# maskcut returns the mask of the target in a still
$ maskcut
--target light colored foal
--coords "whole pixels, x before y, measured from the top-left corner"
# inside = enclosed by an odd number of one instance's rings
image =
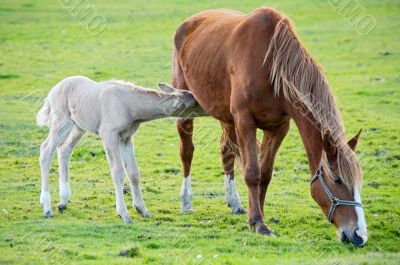
[[[50,130],[47,138],[41,146],[39,159],[42,178],[42,184],[40,202],[43,207],[43,216],[48,217],[52,216],[49,183],[49,173],[54,154],[57,148],[59,167],[59,190],[60,202],[57,207],[61,211],[66,209],[71,194],[70,190],[68,169],[70,158],[75,147],[86,131],[96,133],[101,137],[109,164],[115,188],[116,204],[116,211],[125,223],[132,223],[125,204],[123,194],[124,175],[126,175],[131,184],[133,200],[133,205],[142,216],[146,217],[150,216],[143,199],[140,187],[140,176],[138,167],[135,159],[132,136],[138,129],[141,122],[167,117],[190,117],[207,115],[199,106],[189,91],[178,90],[165,84],[159,84],[160,89],[165,92],[158,92],[142,88],[123,81],[107,81],[98,83],[88,78],[80,76],[66,78],[60,82],[51,90],[37,116],[37,122],[39,126],[49,126]]]

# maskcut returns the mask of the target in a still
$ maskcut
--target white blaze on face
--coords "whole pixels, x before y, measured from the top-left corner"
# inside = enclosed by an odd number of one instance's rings
[[[362,207],[355,207],[356,212],[357,216],[357,227],[356,234],[363,239],[364,243],[364,245],[367,241],[368,240],[367,227],[364,215],[364,211]],[[357,202],[361,203],[361,198],[360,189],[357,187],[355,187],[354,192],[354,200]]]

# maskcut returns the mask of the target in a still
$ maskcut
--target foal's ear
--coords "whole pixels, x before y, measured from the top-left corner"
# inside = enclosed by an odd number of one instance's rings
[[[326,152],[328,159],[332,160],[336,159],[337,151],[336,149],[335,142],[329,130],[328,130],[324,133],[323,140],[323,147],[325,152]]]
[[[355,151],[358,141],[362,131],[362,129],[360,129],[356,135],[351,139],[348,142],[349,147],[354,151]]]
[[[169,85],[164,83],[158,83],[158,87],[164,92],[168,93],[172,93],[176,91],[176,89]]]

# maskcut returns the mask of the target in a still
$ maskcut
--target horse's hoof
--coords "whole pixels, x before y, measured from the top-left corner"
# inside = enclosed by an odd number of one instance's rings
[[[258,232],[258,234],[268,236],[272,238],[276,238],[277,236],[271,231],[261,231],[263,232]]]
[[[53,216],[52,212],[51,211],[50,209],[49,211],[48,211],[43,214],[45,218],[49,218]]]
[[[67,205],[65,204],[61,204],[61,203],[57,205],[58,210],[61,212],[62,212],[67,209]]]
[[[241,214],[246,214],[247,212],[243,207],[240,207],[236,208],[232,208],[232,214],[243,215]]]
[[[270,229],[266,224],[262,223],[257,223],[252,226],[252,227],[254,231],[258,234],[268,236],[273,237],[275,238],[276,236]]]

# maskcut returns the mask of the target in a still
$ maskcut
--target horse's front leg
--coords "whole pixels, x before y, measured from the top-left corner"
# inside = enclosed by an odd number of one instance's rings
[[[99,132],[103,142],[107,158],[109,162],[112,176],[115,188],[116,204],[116,210],[117,214],[121,217],[124,223],[133,223],[132,219],[129,216],[124,200],[123,192],[124,178],[124,170],[121,157],[120,150],[120,141],[118,133],[104,132]]]
[[[246,211],[241,204],[239,196],[236,189],[236,185],[234,177],[234,170],[236,153],[235,149],[237,149],[236,145],[237,141],[235,129],[234,125],[221,122],[223,133],[221,137],[221,155],[224,171],[224,182],[226,199],[226,203],[231,209],[233,214],[242,214],[246,213]]]
[[[121,154],[125,170],[126,175],[129,180],[131,185],[132,193],[133,205],[140,214],[144,217],[149,217],[152,215],[148,211],[144,202],[140,186],[140,173],[136,161],[134,153],[133,143],[130,136],[125,141],[121,142],[120,149]]]
[[[261,147],[261,155],[259,163],[261,175],[260,188],[259,187],[260,195],[260,204],[263,215],[264,213],[264,205],[266,193],[267,189],[272,177],[273,167],[275,159],[276,154],[282,142],[288,131],[290,123],[288,122],[284,124],[279,129],[273,132],[264,131],[264,135],[263,140]]]
[[[266,227],[261,209],[259,188],[261,177],[258,160],[256,147],[257,143],[256,134],[257,127],[255,126],[255,122],[252,116],[247,112],[240,112],[235,114],[235,124],[238,141],[243,163],[244,176],[248,189],[249,211],[248,209],[249,224],[257,233],[267,235],[274,235],[267,225]]]

